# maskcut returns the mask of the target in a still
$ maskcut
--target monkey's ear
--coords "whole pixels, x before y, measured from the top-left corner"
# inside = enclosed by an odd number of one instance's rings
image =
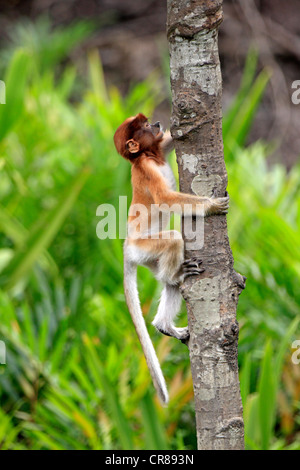
[[[126,142],[126,146],[127,150],[129,150],[130,153],[135,153],[139,152],[140,148],[140,147],[139,143],[134,140],[135,139],[131,139]]]

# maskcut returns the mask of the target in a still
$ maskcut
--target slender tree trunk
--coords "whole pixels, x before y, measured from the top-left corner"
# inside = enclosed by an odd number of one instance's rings
[[[182,288],[182,293],[187,305],[189,327],[190,331],[189,349],[194,388],[198,449],[244,449],[244,431],[238,372],[237,347],[239,327],[236,318],[236,311],[239,294],[245,286],[245,278],[234,271],[232,254],[228,240],[226,216],[219,215],[206,218],[204,224],[204,247],[196,251],[187,251],[186,256],[202,258],[205,271],[201,276],[189,278]],[[168,0],[168,17],[167,28],[170,52],[171,81],[173,105],[171,129],[175,143],[179,172],[181,191],[206,196],[222,196],[226,195],[227,177],[223,154],[222,127],[222,83],[218,51],[218,28],[222,20],[222,0]]]

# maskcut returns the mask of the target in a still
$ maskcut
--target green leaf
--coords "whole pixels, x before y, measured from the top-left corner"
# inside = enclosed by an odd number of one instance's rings
[[[249,447],[254,448],[259,445],[261,438],[259,420],[259,397],[257,393],[249,395],[245,404],[244,409],[245,434],[246,449],[248,447],[247,443],[251,443]]]
[[[101,101],[106,102],[108,101],[108,96],[104,76],[102,65],[100,59],[98,50],[93,50],[89,52],[88,60],[89,58],[89,70],[91,83],[94,94],[98,97]]]
[[[9,238],[19,247],[25,244],[28,237],[28,232],[23,226],[20,222],[10,215],[8,211],[0,204],[0,230]],[[58,274],[58,268],[54,260],[46,250],[41,256],[41,265],[49,269],[54,274]]]
[[[145,429],[145,433],[146,449],[151,450],[169,450],[164,430],[160,423],[156,410],[154,406],[152,397],[150,395],[148,391],[142,400],[142,411],[143,421]]]
[[[89,369],[93,376],[97,386],[103,390],[107,404],[113,418],[123,449],[128,450],[134,449],[131,427],[130,428],[126,417],[119,402],[119,399],[115,389],[106,375],[105,369],[89,337],[86,334],[83,336],[86,353],[85,355]]]
[[[263,450],[268,450],[270,447],[272,434],[274,423],[276,408],[276,394],[275,377],[273,363],[273,351],[270,340],[268,342],[265,349],[264,355],[258,387],[259,395],[259,418],[261,433],[261,446]]]
[[[222,128],[223,130],[223,136],[225,140],[228,132],[232,125],[237,114],[248,94],[254,81],[257,67],[258,55],[257,51],[252,48],[248,52],[241,82],[238,92],[234,98],[232,103],[229,108],[224,115]]]
[[[232,125],[228,134],[227,138],[230,142],[234,142],[234,145],[238,145],[240,146],[244,145],[253,121],[258,105],[259,105],[265,89],[270,77],[270,72],[266,69],[260,73],[247,96],[243,102],[236,115],[233,121]]]
[[[240,383],[241,395],[243,406],[244,407],[246,403],[246,401],[250,391],[251,368],[251,355],[250,353],[246,355],[243,363],[243,367],[240,376]]]
[[[6,104],[0,105],[0,141],[4,138],[22,116],[22,112],[25,101],[25,93],[28,76],[30,61],[29,53],[23,49],[18,49],[14,54],[5,77],[6,93]]]
[[[85,166],[66,189],[60,197],[56,205],[46,216],[41,218],[36,227],[29,236],[25,246],[18,249],[10,262],[2,272],[0,278],[0,287],[6,289],[10,289],[16,285],[16,283],[28,275],[34,264],[39,258],[41,254],[50,244],[57,233],[66,217],[72,208],[74,203],[87,179],[89,175],[89,169]]]
[[[299,324],[300,318],[296,317],[290,325],[283,338],[281,342],[275,359],[274,374],[276,385],[277,391],[279,386],[281,377],[282,369],[284,361],[285,356],[291,343],[293,336],[297,330]]]

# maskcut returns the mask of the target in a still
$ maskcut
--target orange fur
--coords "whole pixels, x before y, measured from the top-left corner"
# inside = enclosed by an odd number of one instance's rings
[[[199,267],[201,260],[187,260],[184,264],[184,245],[181,233],[174,231],[164,232],[170,210],[183,214],[186,204],[190,209],[190,214],[197,214],[198,207],[201,203],[205,215],[227,212],[228,204],[228,197],[220,198],[199,197],[195,195],[185,194],[175,191],[174,180],[171,170],[164,157],[164,152],[170,151],[172,144],[172,139],[170,133],[163,134],[159,123],[151,125],[142,113],[125,120],[118,128],[114,136],[114,140],[117,151],[126,159],[130,161],[132,168],[132,182],[133,194],[128,221],[128,236],[124,245],[124,285],[126,301],[146,358],[147,363],[155,386],[162,402],[167,403],[168,395],[164,379],[144,321],[139,301],[136,278],[136,265],[144,265],[151,269],[158,280],[163,281],[164,287],[160,303],[153,324],[159,331],[167,335],[186,341],[189,337],[188,328],[177,328],[174,324],[174,320],[180,308],[181,299],[179,285],[186,276],[202,274],[203,269]],[[160,213],[167,214],[162,223],[159,217]]]

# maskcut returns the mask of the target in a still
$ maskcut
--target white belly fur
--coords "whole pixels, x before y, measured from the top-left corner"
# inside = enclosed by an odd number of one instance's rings
[[[159,166],[158,169],[163,177],[165,178],[171,190],[176,190],[176,181],[174,175],[170,166],[167,162],[163,166]]]

